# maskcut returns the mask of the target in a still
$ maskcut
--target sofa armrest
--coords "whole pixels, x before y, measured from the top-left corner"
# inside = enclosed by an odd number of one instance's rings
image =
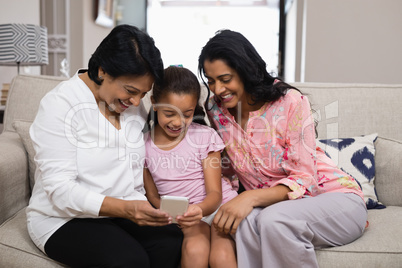
[[[5,131],[0,136],[0,216],[0,224],[13,215],[28,204],[30,196],[30,191],[28,175],[28,157],[23,145],[18,134],[14,132]]]
[[[379,201],[388,206],[402,206],[402,166],[401,168],[402,160],[402,142],[382,137],[378,137],[375,144],[376,149],[375,156],[375,163],[376,171],[374,184],[375,184],[376,189]]]

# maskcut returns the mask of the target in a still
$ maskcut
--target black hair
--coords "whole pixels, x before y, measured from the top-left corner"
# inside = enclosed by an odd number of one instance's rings
[[[207,104],[210,94],[210,90],[208,85],[204,78],[205,73],[204,64],[206,60],[212,62],[215,60],[221,60],[228,66],[236,71],[244,85],[244,89],[251,97],[252,102],[251,105],[255,104],[260,101],[267,102],[274,102],[286,94],[287,90],[291,88],[296,90],[303,94],[300,90],[282,81],[279,77],[273,76],[266,71],[266,64],[249,40],[240,33],[226,29],[215,32],[217,33],[210,39],[202,49],[198,62],[198,68],[199,74],[204,84],[208,88],[208,93],[205,105]],[[317,126],[318,122],[314,120],[316,137],[317,135]],[[275,84],[275,80],[278,80]]]
[[[193,122],[198,123],[203,125],[207,125],[204,119],[205,117],[205,113],[202,106],[199,103],[201,92],[201,87],[199,82],[197,78],[188,68],[174,66],[170,66],[164,70],[164,79],[162,83],[157,85],[155,84],[153,88],[152,95],[155,102],[158,103],[161,98],[165,97],[168,93],[181,94],[190,94],[194,96],[197,100],[197,104],[194,111]],[[151,106],[148,116],[148,129],[151,129],[151,125],[152,121],[154,126],[158,124],[157,117],[157,111],[156,113]]]
[[[154,41],[147,33],[143,32],[134,26],[126,25],[119,25],[114,28],[103,40],[92,55],[88,64],[88,75],[96,84],[101,85],[102,81],[98,76],[99,66],[109,75],[114,78],[125,75],[133,75],[140,76],[148,74],[153,76],[156,84],[161,82],[163,78],[163,64],[160,52],[154,43]]]
[[[237,72],[244,85],[244,90],[251,96],[251,100],[255,103],[260,101],[269,102],[277,100],[284,95],[288,89],[293,87],[281,81],[274,84],[274,82],[278,77],[271,76],[266,69],[266,64],[254,47],[243,35],[237,32],[229,30],[220,30],[211,38],[203,48],[199,57],[198,68],[200,77],[207,88],[209,88],[203,77],[205,73],[204,66],[205,61],[221,60],[231,68]]]

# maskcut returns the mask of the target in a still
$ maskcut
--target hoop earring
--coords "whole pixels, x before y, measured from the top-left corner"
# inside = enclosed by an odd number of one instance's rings
[[[98,76],[100,77],[98,78],[102,80],[103,77],[102,76]]]

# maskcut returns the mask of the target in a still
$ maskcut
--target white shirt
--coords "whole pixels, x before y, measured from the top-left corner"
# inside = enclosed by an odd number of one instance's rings
[[[146,113],[142,104],[138,107],[132,106],[122,113],[120,119],[121,129],[117,130],[101,113],[92,92],[79,77],[77,73],[73,78],[60,84],[46,95],[41,101],[38,113],[30,129],[30,134],[36,152],[35,159],[36,164],[35,183],[29,205],[27,209],[28,229],[31,237],[35,244],[43,251],[47,239],[60,227],[73,218],[97,218],[105,196],[128,200],[146,200],[143,184],[143,165],[145,157],[145,148],[142,130],[145,123]]]

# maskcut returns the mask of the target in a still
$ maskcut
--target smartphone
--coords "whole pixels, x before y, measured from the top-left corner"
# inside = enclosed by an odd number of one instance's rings
[[[173,223],[177,223],[176,218],[177,216],[182,215],[186,212],[189,204],[189,198],[185,197],[173,196],[161,196],[161,204],[160,208],[161,210],[166,212],[172,217],[172,221]]]

